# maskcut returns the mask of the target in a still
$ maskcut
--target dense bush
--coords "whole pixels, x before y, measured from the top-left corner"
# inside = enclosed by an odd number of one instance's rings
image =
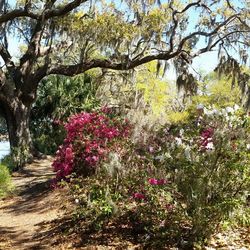
[[[51,76],[42,81],[38,90],[38,97],[31,112],[31,130],[32,132],[34,145],[37,150],[45,154],[53,154],[57,151],[58,146],[62,144],[65,137],[65,131],[63,125],[64,122],[66,122],[68,117],[73,114],[79,113],[83,111],[88,111],[99,105],[95,95],[97,87],[93,82],[90,76],[86,74],[84,74],[71,78],[63,76]]]
[[[116,140],[121,139],[127,136],[129,131],[129,125],[109,115],[108,111],[105,107],[102,112],[94,112],[90,113],[84,112],[70,117],[68,123],[64,124],[67,134],[63,144],[59,148],[56,154],[56,158],[53,164],[54,169],[57,173],[57,180],[64,179],[73,172],[75,172],[79,175],[86,176],[90,175],[96,172],[98,165],[107,157],[108,153],[114,149]]]
[[[10,190],[11,192],[12,186],[11,182],[11,178],[8,168],[4,165],[0,164],[0,198],[4,197]]]
[[[190,221],[190,241],[202,240],[211,235],[222,221],[229,218],[232,212],[236,209],[245,204],[250,188],[250,170],[249,133],[250,129],[249,118],[236,106],[218,110],[205,108],[197,117],[192,119],[184,126],[178,126],[171,129],[162,130],[160,135],[162,148],[156,157],[161,159],[161,167],[165,167],[174,179],[178,191],[182,197],[179,201],[185,208],[187,221]]]

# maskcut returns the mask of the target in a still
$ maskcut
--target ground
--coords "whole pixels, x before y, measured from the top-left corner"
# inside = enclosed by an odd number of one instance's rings
[[[119,233],[116,227],[110,228],[105,232],[92,234],[70,233],[72,226],[72,221],[67,219],[68,217],[64,212],[65,202],[67,199],[63,190],[53,190],[50,186],[50,182],[54,175],[51,166],[52,158],[48,158],[42,160],[36,161],[26,167],[22,172],[13,174],[13,182],[16,188],[12,196],[0,201],[0,250],[18,250],[47,249],[51,250],[76,249],[102,250],[109,249],[144,249],[127,237],[126,232],[126,228],[124,228],[123,233]],[[244,228],[218,234],[214,236],[209,245],[203,249],[210,250],[246,250],[250,249],[250,229]]]
[[[13,182],[15,186],[15,190],[12,196],[0,202],[0,249],[42,249],[46,249],[46,244],[42,242],[36,236],[41,233],[42,225],[57,218],[62,214],[62,211],[58,209],[57,202],[58,204],[58,197],[57,192],[53,192],[50,186],[50,181],[54,174],[51,167],[51,158],[48,158],[41,161],[37,161],[27,166],[21,173],[16,173],[13,177]]]

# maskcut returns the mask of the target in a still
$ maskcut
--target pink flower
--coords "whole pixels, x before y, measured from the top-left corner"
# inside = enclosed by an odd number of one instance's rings
[[[158,180],[154,178],[150,178],[148,181],[149,184],[154,185],[158,185]]]
[[[164,179],[159,179],[158,181],[158,185],[163,185],[168,183],[168,181]]]
[[[115,139],[128,137],[129,127],[120,121],[108,116],[109,110],[105,107],[102,114],[97,112],[88,113],[84,112],[71,116],[68,120],[64,127],[65,127],[67,134],[62,146],[59,147],[56,153],[56,158],[52,166],[57,173],[57,180],[63,179],[67,179],[67,176],[73,172],[75,167],[80,167],[80,166],[88,168],[96,167],[99,162],[105,160],[110,150],[110,144],[115,143]]]
[[[160,179],[158,180],[154,178],[150,178],[148,181],[149,184],[154,185],[163,185],[168,183],[168,181],[164,179]]]
[[[153,153],[154,151],[154,147],[150,146],[149,145],[149,149],[148,149],[150,153]]]
[[[70,146],[66,148],[65,155],[65,160],[68,161],[72,161],[73,159],[73,155],[72,146],[71,148]]]
[[[167,203],[166,208],[168,212],[172,212],[174,208],[174,205],[172,204],[168,204]]]
[[[134,193],[133,196],[133,198],[143,200],[141,199],[145,200],[146,198],[146,196],[144,194],[140,193]]]

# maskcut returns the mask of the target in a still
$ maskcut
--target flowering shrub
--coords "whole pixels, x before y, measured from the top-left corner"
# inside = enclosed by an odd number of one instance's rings
[[[91,168],[95,169],[99,166],[97,174],[85,178],[75,179],[68,185],[72,185],[72,195],[76,204],[75,218],[80,219],[83,223],[77,223],[81,229],[103,229],[110,226],[118,231],[118,227],[129,230],[132,235],[142,239],[145,244],[145,248],[156,249],[168,244],[183,249],[194,249],[195,242],[202,242],[216,230],[222,221],[230,218],[235,210],[245,204],[250,188],[249,174],[250,156],[249,146],[250,142],[250,120],[242,111],[236,108],[230,108],[214,111],[207,108],[196,116],[190,118],[188,123],[171,126],[165,126],[156,134],[150,134],[148,141],[132,143],[129,138],[122,140],[116,139],[126,137],[128,132],[124,133],[124,126],[115,126],[120,132],[103,133],[105,140],[104,144],[99,144],[99,133],[93,131],[99,130],[99,126],[89,129],[90,124],[95,124],[96,118],[91,123],[84,122],[84,127],[79,135],[72,129],[71,137],[82,138],[81,140],[66,140],[63,155],[63,161],[71,169],[78,172]],[[114,129],[114,123],[105,122],[105,126],[109,124]],[[101,147],[103,155],[98,153]],[[80,163],[75,159],[81,159]],[[81,155],[85,157],[77,157]]]
[[[84,112],[70,117],[68,122],[65,126],[67,134],[63,144],[61,145],[56,153],[56,158],[53,164],[54,169],[57,173],[56,179],[59,180],[64,179],[73,172],[76,172],[81,175],[86,176],[95,172],[99,163],[103,160],[105,160],[109,152],[113,150],[115,151],[115,144],[117,139],[121,139],[127,137],[129,133],[129,125],[123,121],[113,118],[108,115],[109,110],[105,109],[103,110],[107,112],[98,112],[88,113]]]
[[[242,205],[246,204],[247,197],[250,189],[250,153],[247,147],[250,140],[250,121],[248,116],[236,106],[219,110],[215,110],[204,107],[204,112],[191,119],[187,124],[168,129],[164,128],[157,137],[161,144],[162,148],[154,158],[162,161],[157,160],[159,168],[166,168],[177,186],[177,190],[181,195],[177,202],[185,207],[186,215],[186,220],[190,222],[189,242],[203,240],[214,232],[214,231],[223,220],[229,219],[235,209]]]

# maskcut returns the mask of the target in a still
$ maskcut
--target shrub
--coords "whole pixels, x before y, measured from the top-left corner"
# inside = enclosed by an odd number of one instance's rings
[[[162,140],[162,149],[156,157],[162,157],[161,167],[165,167],[172,177],[177,186],[177,191],[182,195],[178,201],[185,208],[186,214],[186,220],[190,222],[189,242],[203,241],[213,233],[222,221],[229,219],[234,210],[245,204],[250,188],[250,153],[248,147],[249,139],[249,118],[236,106],[235,108],[229,107],[219,110],[211,110],[205,107],[203,115],[190,120],[188,124],[178,126],[171,130],[165,128],[158,137]]]
[[[4,165],[0,164],[0,198],[3,198],[10,190],[11,192],[12,187],[11,182],[11,178],[8,168]]]
[[[65,126],[67,134],[63,144],[59,148],[56,154],[56,158],[53,164],[54,169],[57,173],[57,180],[64,179],[73,172],[75,172],[79,175],[86,176],[90,175],[96,172],[98,166],[101,161],[105,160],[109,152],[113,150],[119,150],[119,148],[115,148],[115,144],[118,139],[122,139],[128,135],[129,125],[111,116],[104,110],[106,112],[94,112],[90,113],[84,112],[70,117],[68,122]]]
[[[90,110],[99,105],[95,95],[97,90],[97,86],[88,74],[83,74],[72,78],[64,76],[50,76],[43,80],[38,89],[38,97],[31,111],[31,129],[34,145],[36,149],[45,154],[55,154],[58,146],[62,144],[65,137],[65,131],[62,125],[70,115],[84,111]]]

